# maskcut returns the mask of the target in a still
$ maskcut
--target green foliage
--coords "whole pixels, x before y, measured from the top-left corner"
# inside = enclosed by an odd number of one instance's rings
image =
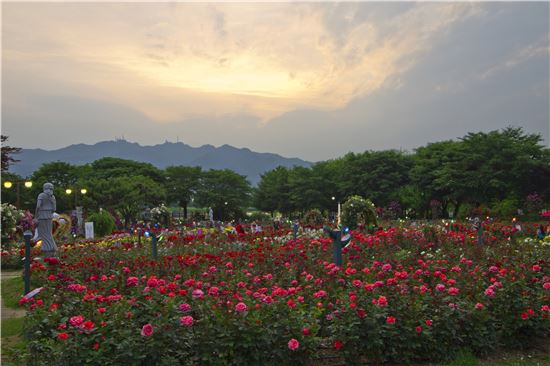
[[[184,208],[184,217],[187,218],[187,207],[191,201],[195,193],[200,187],[200,183],[202,175],[202,171],[200,167],[172,166],[165,169],[165,184],[167,195],[167,202],[175,202]]]
[[[284,167],[280,166],[263,174],[257,188],[254,193],[254,206],[260,210],[267,211],[272,213],[278,211],[287,214],[291,211],[291,207],[289,199],[290,188],[289,185],[289,170]]]
[[[272,222],[272,217],[269,213],[258,211],[254,211],[248,216],[248,220],[251,222],[255,222],[259,224],[267,224]]]
[[[469,351],[465,351],[463,350],[458,353],[455,357],[453,361],[448,364],[448,366],[478,366],[479,364],[478,360],[477,359],[474,354],[473,354]]]
[[[88,174],[88,179],[94,179],[109,180],[115,178],[135,176],[141,176],[146,177],[157,183],[163,183],[164,179],[163,172],[151,164],[118,158],[106,157],[95,161],[90,165],[91,169]]]
[[[98,180],[90,183],[91,189],[91,195],[97,203],[102,207],[118,211],[124,219],[125,227],[132,221],[135,221],[145,206],[153,207],[164,201],[166,194],[164,187],[160,184],[148,177],[138,175],[129,177],[117,177],[106,180]]]
[[[357,228],[358,224],[363,224],[368,227],[370,225],[377,225],[377,218],[375,206],[370,200],[357,196],[351,196],[342,206],[341,221],[343,225],[353,229]]]
[[[501,201],[497,201],[492,205],[491,210],[491,215],[496,216],[500,218],[509,218],[513,217],[517,215],[517,210],[521,207],[518,199],[514,197],[508,197]]]
[[[196,194],[196,201],[198,205],[212,208],[216,219],[226,220],[230,218],[237,219],[245,216],[244,209],[247,207],[250,200],[251,190],[250,184],[245,177],[227,169],[225,170],[211,170],[206,172],[202,175],[201,184]]]
[[[325,219],[322,214],[320,210],[316,209],[312,209],[312,210],[307,211],[303,218],[303,220],[306,224],[311,225],[321,225],[324,223]]]
[[[100,211],[92,214],[88,216],[88,221],[93,222],[94,224],[94,234],[99,237],[102,237],[111,234],[115,227],[115,221],[111,214],[105,210],[100,210]]]
[[[409,183],[409,172],[413,165],[413,160],[411,156],[399,151],[393,150],[385,151],[368,151],[361,154],[356,154],[350,153],[343,158],[346,166],[343,172],[341,187],[341,191],[347,196],[357,195],[365,197],[369,197],[379,206],[386,206],[392,201],[399,199],[398,192],[401,187]]]
[[[2,174],[8,170],[10,165],[14,163],[20,161],[11,156],[20,152],[21,148],[8,146],[5,142],[6,142],[9,136],[1,135],[1,144],[2,142],[1,151],[1,170]]]
[[[23,327],[24,317],[18,317],[20,318],[2,319],[1,326],[1,331],[2,337],[9,337],[19,335],[21,334]]]
[[[6,279],[2,279],[1,294],[3,304],[7,307],[15,309],[19,308],[18,303],[21,297],[24,293],[24,285],[22,276],[15,277]]]

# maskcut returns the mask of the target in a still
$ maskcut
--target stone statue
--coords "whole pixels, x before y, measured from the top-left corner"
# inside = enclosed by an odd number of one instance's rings
[[[52,234],[52,222],[54,213],[56,209],[56,200],[53,194],[53,183],[45,183],[43,186],[43,192],[38,195],[35,217],[38,223],[37,227],[38,239],[42,241],[41,250],[44,258],[49,257],[56,257],[57,247]]]

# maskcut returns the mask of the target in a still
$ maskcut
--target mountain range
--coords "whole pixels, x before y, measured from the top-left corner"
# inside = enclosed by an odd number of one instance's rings
[[[13,157],[20,161],[10,166],[10,171],[24,177],[28,177],[43,164],[58,161],[64,162],[74,165],[83,165],[105,157],[113,157],[149,163],[161,169],[171,166],[200,166],[203,170],[218,169],[229,169],[247,177],[251,185],[256,185],[260,179],[260,175],[279,166],[289,167],[298,166],[310,167],[312,163],[296,158],[287,158],[271,153],[258,153],[246,148],[238,148],[228,145],[217,147],[210,145],[194,147],[181,142],[174,143],[168,142],[152,146],[145,146],[119,139],[120,140],[99,142],[93,145],[77,144],[55,150],[31,149],[24,149]]]

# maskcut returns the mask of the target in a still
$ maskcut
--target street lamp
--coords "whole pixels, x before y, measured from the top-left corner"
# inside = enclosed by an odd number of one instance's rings
[[[28,189],[32,187],[32,181],[27,181],[29,180],[21,181],[17,180],[15,181],[16,189],[16,207],[20,209],[20,184],[24,182],[24,186]],[[13,182],[9,181],[4,181],[3,186],[7,189],[11,189],[13,185]]]
[[[336,215],[337,226],[340,227],[341,221],[340,217],[341,215],[341,207],[340,202],[338,199],[337,208],[337,217]],[[334,204],[334,201],[336,201],[336,197],[334,196],[331,197],[331,198]]]
[[[76,188],[74,191],[75,209],[76,209],[77,205],[78,190]],[[70,195],[74,192],[73,191],[71,188],[67,188],[65,191],[66,195]],[[85,188],[81,188],[80,190],[80,194],[83,195],[84,195],[87,193],[87,189]]]

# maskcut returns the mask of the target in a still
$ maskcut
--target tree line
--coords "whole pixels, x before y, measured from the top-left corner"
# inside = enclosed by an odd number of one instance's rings
[[[250,206],[262,211],[296,217],[314,208],[327,213],[336,211],[336,204],[356,195],[371,199],[383,216],[421,218],[457,216],[474,208],[483,208],[501,216],[513,215],[518,209],[537,210],[550,203],[550,150],[542,145],[542,137],[537,134],[527,134],[520,128],[510,127],[499,131],[470,133],[460,139],[430,143],[417,149],[412,153],[394,150],[349,153],[341,158],[316,163],[311,167],[277,168],[263,174],[257,187],[252,187],[245,177],[230,170],[203,170],[199,167],[172,166],[162,170],[148,163],[108,157],[80,166],[59,162],[46,163],[28,178],[34,183],[30,189],[19,188],[21,207],[33,210],[36,197],[46,181],[54,183],[59,212],[71,210],[78,204],[89,210],[107,209],[116,214],[127,224],[136,220],[144,209],[164,203],[169,206],[182,208],[186,218],[188,206],[212,207],[216,219],[240,218]],[[2,202],[16,202],[15,189],[2,187]],[[22,177],[3,171],[2,180],[22,181]],[[86,194],[80,194],[80,188],[86,188]],[[65,192],[68,187],[73,191],[70,195]]]

